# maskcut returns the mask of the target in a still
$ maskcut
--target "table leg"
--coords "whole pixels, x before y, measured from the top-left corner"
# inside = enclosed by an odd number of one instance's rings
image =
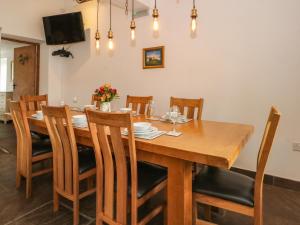
[[[168,162],[168,188],[167,193],[168,191],[167,207],[168,221],[168,225],[192,225],[192,164],[193,163],[175,159]]]

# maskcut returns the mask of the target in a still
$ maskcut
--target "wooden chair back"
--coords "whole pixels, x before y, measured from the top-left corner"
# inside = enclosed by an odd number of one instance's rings
[[[187,108],[187,112],[186,114],[187,118],[192,119],[196,119],[201,120],[202,114],[203,104],[204,100],[202,98],[198,99],[191,99],[179,98],[171,97],[170,100],[170,107],[174,106],[178,106],[179,110],[180,110],[181,114],[185,114],[185,108]]]
[[[64,196],[70,196],[75,195],[79,193],[79,185],[78,162],[78,153],[74,131],[72,126],[71,115],[70,110],[68,106],[60,107],[55,107],[43,106],[42,108],[44,116],[45,121],[51,141],[52,146],[53,150],[53,165],[54,187],[58,193]]]
[[[40,95],[38,96],[21,96],[20,99],[25,102],[26,107],[26,111],[28,116],[30,116],[36,113],[36,111],[42,110],[42,106],[44,105],[48,105],[48,95]]]
[[[147,115],[149,116],[150,111],[149,113],[148,107],[150,103],[153,99],[153,96],[142,96],[144,97],[138,96],[131,96],[127,95],[126,107],[131,107],[133,111],[134,111],[138,112],[136,113],[142,115]]]
[[[262,188],[265,169],[267,162],[271,149],[274,138],[278,125],[280,119],[280,115],[276,108],[272,107],[268,118],[263,137],[259,151],[257,159],[257,168],[255,180],[255,190],[256,192],[260,192]]]
[[[99,108],[101,104],[101,97],[97,95],[93,94],[95,95],[92,95],[91,104],[94,105]]]
[[[20,172],[23,176],[26,176],[31,167],[32,147],[32,142],[29,125],[26,114],[26,110],[24,102],[20,101],[18,102],[14,101],[10,101],[10,110],[14,125],[16,131],[17,141],[17,167]]]
[[[121,134],[121,128],[127,128],[128,132],[128,142],[131,178],[131,220],[133,225],[137,225],[137,164],[135,142],[132,125],[132,118],[130,113],[104,113],[95,111],[87,110],[87,114],[90,130],[95,152],[97,168],[97,214],[101,217],[96,219],[111,225],[117,224],[122,225],[127,225],[127,201],[128,175],[129,177],[125,149],[127,149],[124,145]],[[117,192],[115,196],[114,183],[116,182]],[[109,141],[107,134],[110,133],[110,139]],[[114,206],[116,206],[116,213],[114,213]]]

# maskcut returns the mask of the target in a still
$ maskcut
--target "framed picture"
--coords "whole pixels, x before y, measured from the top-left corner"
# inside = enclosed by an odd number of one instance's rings
[[[164,58],[165,52],[164,54],[165,48],[164,46],[158,46],[160,47],[144,48],[143,51],[143,69],[162,68],[164,68]]]

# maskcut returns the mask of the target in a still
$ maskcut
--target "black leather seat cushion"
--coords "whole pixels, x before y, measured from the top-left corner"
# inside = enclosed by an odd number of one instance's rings
[[[212,167],[205,167],[201,173],[195,177],[193,184],[193,192],[207,195],[227,200],[247,206],[254,207],[254,180],[247,176],[234,172],[228,170],[224,170]]]
[[[49,136],[44,134],[39,133],[34,131],[31,131],[31,135],[33,139],[44,140],[46,139],[50,140]]]
[[[47,153],[52,152],[52,147],[51,143],[49,139],[43,139],[35,141],[32,144],[32,156],[36,156]]]
[[[83,146],[78,146],[78,152],[79,170],[79,174],[81,174],[90,170],[96,167],[95,157],[93,149]]]
[[[167,171],[165,168],[151,164],[143,162],[138,162],[137,164],[138,178],[138,184],[137,197],[140,198],[142,197],[150,191],[156,186],[162,182],[167,179]],[[130,165],[128,162],[128,169],[129,173],[128,180],[129,187],[128,188],[128,194],[130,197],[131,193],[131,178],[130,169]]]

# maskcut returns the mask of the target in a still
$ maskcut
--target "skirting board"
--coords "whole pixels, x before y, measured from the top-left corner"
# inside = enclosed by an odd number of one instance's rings
[[[299,181],[295,181],[284,178],[274,176],[265,174],[264,183],[266,184],[284,188],[293,190],[298,191],[300,191],[300,183]],[[256,173],[252,171],[232,167],[231,170],[254,178]]]

